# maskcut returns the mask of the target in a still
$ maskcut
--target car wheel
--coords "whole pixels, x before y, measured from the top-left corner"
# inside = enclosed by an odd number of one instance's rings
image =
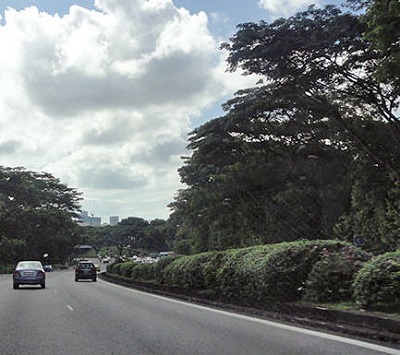
[[[43,290],[45,287],[45,283],[44,283],[40,285]]]
[[[92,280],[94,281],[92,282],[96,282],[97,280],[97,278],[95,276]]]
[[[15,284],[14,282],[13,287],[13,289],[18,289],[19,288],[19,284]]]
[[[78,277],[75,277],[75,281],[78,282]]]

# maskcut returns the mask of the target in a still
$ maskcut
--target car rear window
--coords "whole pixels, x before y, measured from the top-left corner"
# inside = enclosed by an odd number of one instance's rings
[[[34,261],[26,261],[22,262],[19,262],[17,266],[18,269],[24,268],[22,269],[31,268],[35,268],[33,269],[41,268],[42,266],[40,262]]]
[[[95,267],[93,263],[80,263],[79,266],[81,268],[93,268]]]

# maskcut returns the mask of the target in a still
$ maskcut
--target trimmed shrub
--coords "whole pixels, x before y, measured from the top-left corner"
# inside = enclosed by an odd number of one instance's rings
[[[211,258],[214,254],[214,252],[209,252],[207,253],[203,253],[192,256],[184,256],[169,264],[164,270],[164,276],[168,287],[174,288],[185,292],[186,293],[190,293],[194,290],[200,290],[205,288],[206,284],[204,274],[204,269],[205,265]]]
[[[121,267],[122,263],[114,263],[112,264],[107,266],[107,272],[111,273],[112,274],[121,275]]]
[[[132,268],[136,267],[137,263],[130,261],[129,262],[125,262],[120,264],[119,268],[120,272],[119,275],[127,278],[131,278],[131,276]]]
[[[400,251],[386,253],[377,257],[366,263],[356,276],[354,283],[354,296],[356,303],[362,307],[374,309],[395,310],[400,309]]]
[[[273,301],[295,301],[301,299],[306,289],[306,281],[315,263],[328,253],[339,251],[351,244],[345,242],[333,240],[316,240],[314,241],[302,241],[276,244],[269,254],[264,258],[262,267],[257,267],[260,271],[255,284],[256,296],[262,303],[267,303]]]
[[[317,279],[322,282],[317,276],[319,270],[319,275],[323,273],[324,262],[315,268],[315,274],[309,284],[306,283],[315,264],[332,253],[342,253],[346,248],[350,250],[352,245],[345,242],[333,240],[321,240],[311,241],[307,240],[229,250],[221,252],[211,252],[199,254],[192,256],[172,256],[161,258],[156,264],[140,264],[130,269],[132,279],[140,281],[153,280],[176,291],[188,294],[199,293],[242,304],[260,305],[278,301],[292,301],[301,299],[307,289],[322,287],[318,284]],[[114,264],[112,268],[112,273],[120,274],[123,268],[120,264]]]
[[[214,286],[215,290],[222,296],[230,300],[248,303],[255,297],[256,279],[260,270],[260,266],[261,262],[274,246],[267,245],[240,249],[233,249],[225,251],[223,255],[212,263],[219,265],[219,268],[215,271]],[[211,275],[208,275],[209,283],[212,279]]]
[[[106,272],[108,273],[112,273],[113,268],[113,264],[108,264],[106,267]]]
[[[131,278],[136,281],[154,281],[156,278],[156,263],[147,264],[145,263],[139,264],[141,263],[134,263],[137,265],[132,268],[131,273]]]
[[[181,257],[183,256],[179,255],[170,255],[172,256],[168,256],[160,258],[158,262],[155,265],[155,277],[158,283],[162,284],[166,284],[164,273],[165,268],[170,264]]]
[[[356,273],[360,270],[364,263],[372,258],[372,254],[366,252],[354,246],[345,246],[341,251],[332,253],[326,252],[324,256],[318,261],[314,265],[308,277],[306,284],[306,291],[304,299],[308,301],[321,302],[334,302],[348,300],[352,299],[353,290],[352,286]]]
[[[217,278],[217,273],[220,268],[221,268],[226,252],[215,252],[210,258],[210,260],[204,265],[203,272],[204,279],[206,288],[210,290],[216,291],[217,289],[219,292],[219,284]]]

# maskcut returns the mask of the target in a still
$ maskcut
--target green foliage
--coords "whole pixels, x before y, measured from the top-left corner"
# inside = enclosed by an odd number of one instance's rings
[[[108,265],[107,273],[128,277],[135,281],[150,282],[164,286],[175,292],[260,307],[276,302],[289,302],[301,300],[323,302],[352,301],[351,297],[353,290],[355,299],[361,306],[382,309],[395,309],[400,307],[400,252],[393,252],[371,259],[372,255],[343,241],[333,240],[323,240],[309,241],[305,240],[229,250],[221,252],[210,252],[189,256],[174,256],[166,257],[153,264],[137,264],[129,262]]]
[[[207,253],[185,257],[173,263],[166,269],[167,285],[187,292],[207,288],[214,295],[237,302],[254,304],[267,303],[271,301],[288,301],[300,299],[303,294],[306,281],[309,273],[316,262],[327,253],[341,250],[350,246],[346,243],[338,241],[301,241],[299,242],[283,243],[228,250],[223,252]]]
[[[180,240],[176,240],[173,244],[173,249],[175,253],[182,255],[190,255],[191,253],[192,247],[190,242],[191,241],[182,239]]]
[[[129,261],[131,262],[125,262],[120,264],[119,269],[121,276],[128,278],[130,278],[132,273],[132,269],[136,267],[137,263],[133,262]]]
[[[372,167],[368,165],[360,157],[353,165],[353,183],[351,193],[351,207],[348,212],[343,215],[340,221],[336,226],[336,234],[351,242],[355,234],[362,235],[365,241],[364,248],[378,254],[387,251],[395,250],[400,247],[400,241],[398,237],[400,232],[400,190],[399,186],[393,186],[391,180],[387,175],[381,174],[379,167]]]
[[[19,259],[28,258],[35,258],[39,259],[45,254],[50,254],[50,260],[65,260],[70,253],[77,240],[77,225],[75,221],[80,207],[79,203],[81,194],[75,190],[64,185],[50,174],[28,171],[22,168],[12,168],[0,167],[0,235],[1,243],[4,247],[0,253],[5,262],[13,262]]]
[[[110,272],[111,274],[122,275],[121,269],[122,265],[122,263],[113,263],[107,267],[107,272]]]
[[[249,301],[250,299],[257,298],[258,295],[254,293],[256,286],[256,280],[260,271],[259,264],[274,246],[259,246],[240,249],[234,249],[224,252],[222,259],[220,261],[220,267],[217,269],[215,277],[217,289],[218,293],[225,298],[240,301],[245,300]]]
[[[390,252],[376,257],[364,265],[357,275],[354,282],[354,298],[359,305],[366,308],[379,309],[387,309],[391,310],[400,309],[400,251],[395,252]]]
[[[399,27],[400,19],[400,4],[398,0],[378,1],[371,1],[366,8],[366,12],[361,18],[363,22],[367,24],[367,30],[364,37],[370,42],[372,47],[380,52],[381,59],[376,73],[379,79],[386,83],[390,83],[399,86],[400,82],[400,48],[399,44],[400,38],[400,31]]]
[[[150,281],[154,281],[156,278],[156,269],[157,267],[155,263],[148,264],[144,263],[139,263],[141,264],[135,263],[137,264],[133,266],[131,270],[131,276],[132,280],[146,282]]]
[[[146,254],[163,250],[170,250],[169,246],[172,242],[173,236],[175,232],[171,225],[164,220],[156,219],[149,222],[142,218],[130,217],[121,221],[118,225],[112,226],[90,227],[85,227],[80,230],[80,233],[83,243],[94,246],[97,251],[111,249],[115,247],[116,253],[120,258],[124,255],[131,256],[133,252]]]
[[[398,30],[393,28],[398,22],[399,8],[398,1],[381,2],[367,1],[367,15],[343,13],[333,5],[322,8],[312,7],[291,17],[270,22],[239,24],[237,33],[221,47],[229,51],[228,66],[231,71],[241,69],[247,74],[258,74],[263,82],[259,86],[237,92],[235,96],[223,105],[226,115],[213,119],[191,132],[188,147],[194,151],[179,170],[182,181],[189,187],[179,192],[174,203],[170,205],[180,238],[189,241],[193,252],[200,252],[303,239],[315,239],[334,234],[335,227],[346,232],[341,238],[351,240],[354,234],[363,234],[369,242],[369,249],[376,251],[397,248],[398,222],[395,198],[391,199],[391,192],[400,181],[400,126],[398,118],[399,88],[392,79],[399,70],[385,71],[392,76],[383,85],[378,73],[385,65],[385,60],[398,51]],[[380,49],[370,46],[372,42],[385,46]]]
[[[347,246],[342,248],[338,253],[337,251],[330,253],[327,249],[324,253],[321,259],[314,264],[311,271],[308,276],[306,284],[306,291],[304,299],[308,301],[321,302],[334,302],[351,300],[353,292],[352,286],[355,276],[365,262],[371,259],[373,255],[353,246]]]
[[[5,274],[12,273],[14,270],[15,269],[15,265],[13,264],[0,264],[0,274]]]
[[[158,282],[158,283],[162,284],[166,284],[167,280],[165,278],[165,271],[166,267],[181,257],[180,255],[171,255],[169,256],[163,257],[156,263],[155,264],[155,275]]]
[[[214,252],[211,256],[209,260],[205,263],[202,272],[203,272],[205,284],[207,288],[215,293],[220,293],[219,281],[217,275],[224,262],[226,253],[229,251],[224,252]]]
[[[314,264],[319,261],[324,254],[338,251],[350,244],[334,240],[318,240],[316,241],[301,241],[289,243],[282,243],[276,246],[266,257],[263,261],[263,264],[256,282],[257,295],[261,302],[278,301],[293,301],[301,299],[305,291],[306,283],[308,276],[311,271]]]
[[[17,260],[19,259],[22,254],[23,256],[25,249],[26,251],[26,242],[23,240],[19,239],[7,238],[3,236],[0,236],[0,261],[5,262],[13,260]]]
[[[169,264],[164,270],[164,275],[167,286],[173,289],[177,289],[189,294],[193,290],[200,290],[205,288],[206,284],[203,270],[205,265],[212,257],[214,253],[203,253],[192,256],[184,256]]]

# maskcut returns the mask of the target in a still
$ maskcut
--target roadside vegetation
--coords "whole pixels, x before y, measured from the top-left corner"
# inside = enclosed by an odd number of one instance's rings
[[[30,171],[23,168],[12,168],[0,166],[0,263],[3,268],[10,264],[14,266],[17,261],[32,258],[41,260],[44,255],[50,255],[53,261],[60,263],[67,259],[73,247],[78,242],[77,226],[76,222],[79,210],[80,194],[76,189],[70,188],[63,184],[56,178],[49,174]]]
[[[188,256],[178,255],[161,258],[157,263],[146,264],[129,261],[111,264],[107,267],[107,274],[131,281],[137,284],[161,288],[174,293],[248,306],[263,308],[275,303],[303,301],[308,304],[346,304],[356,308],[394,312],[400,311],[400,252],[390,252],[379,256],[375,256],[343,241],[326,240],[300,241],[257,246],[246,248],[209,252]]]

